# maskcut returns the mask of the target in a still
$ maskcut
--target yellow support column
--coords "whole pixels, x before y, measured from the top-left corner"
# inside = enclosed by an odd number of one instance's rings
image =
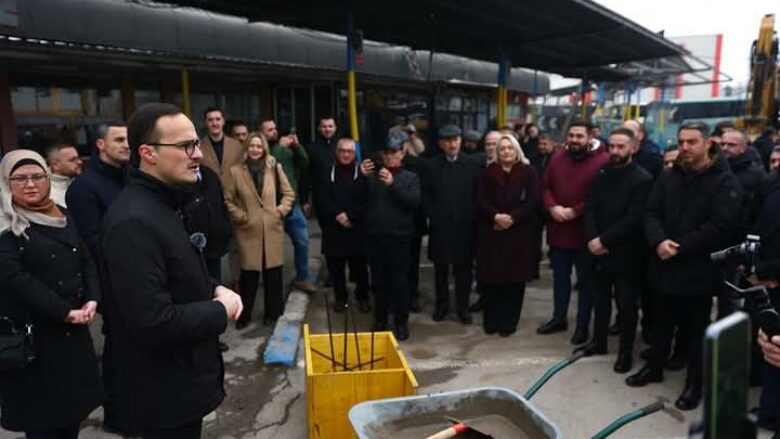
[[[182,103],[184,114],[191,118],[190,90],[189,77],[189,73],[187,67],[183,66],[181,70]]]

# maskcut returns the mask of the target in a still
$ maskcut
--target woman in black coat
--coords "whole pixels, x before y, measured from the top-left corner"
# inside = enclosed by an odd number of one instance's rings
[[[538,270],[536,242],[538,206],[540,202],[540,186],[536,173],[525,157],[516,139],[506,134],[499,141],[496,162],[489,165],[478,181],[476,201],[478,212],[477,279],[483,289],[484,316],[483,321],[484,329],[487,334],[499,333],[502,337],[515,333],[521,312],[526,282],[533,279]]]
[[[0,316],[10,319],[17,328],[32,323],[36,358],[22,368],[0,371],[0,406],[2,427],[14,431],[24,431],[29,439],[76,438],[82,421],[102,402],[102,387],[93,346],[87,324],[93,319],[99,298],[97,271],[71,220],[64,210],[49,200],[50,182],[43,158],[31,150],[15,150],[6,155],[0,166]]]

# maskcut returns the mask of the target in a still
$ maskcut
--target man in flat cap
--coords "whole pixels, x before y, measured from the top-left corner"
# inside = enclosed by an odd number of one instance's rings
[[[363,160],[360,171],[368,180],[368,197],[365,213],[365,226],[368,260],[371,271],[372,289],[375,295],[375,317],[374,330],[383,331],[388,329],[388,315],[391,310],[394,316],[394,333],[399,342],[409,338],[408,320],[409,308],[408,266],[411,253],[412,237],[415,231],[415,215],[421,200],[420,182],[416,174],[403,168],[404,146],[409,137],[402,131],[395,131],[390,135],[381,152],[382,162],[375,165],[372,159]]]
[[[438,130],[438,145],[444,153],[430,160],[423,192],[423,204],[430,221],[429,256],[435,267],[436,308],[433,317],[434,321],[441,321],[447,316],[449,309],[449,272],[451,266],[455,279],[457,313],[459,320],[464,324],[470,324],[472,320],[469,311],[469,295],[472,278],[472,263],[474,252],[474,221],[475,217],[474,200],[476,181],[480,167],[476,161],[461,152],[461,129],[453,125],[445,125]]]

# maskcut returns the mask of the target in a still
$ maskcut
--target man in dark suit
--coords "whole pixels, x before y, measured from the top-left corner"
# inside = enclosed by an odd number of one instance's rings
[[[452,265],[455,282],[457,314],[462,324],[470,324],[472,320],[469,309],[469,295],[472,279],[472,263],[474,254],[475,236],[475,215],[474,200],[477,177],[481,167],[468,156],[460,151],[461,143],[461,129],[453,125],[445,125],[438,132],[438,144],[444,154],[435,157],[430,160],[426,180],[423,187],[423,204],[430,221],[429,258],[434,262],[435,272],[436,308],[433,317],[434,321],[442,321],[449,311],[449,270]]]

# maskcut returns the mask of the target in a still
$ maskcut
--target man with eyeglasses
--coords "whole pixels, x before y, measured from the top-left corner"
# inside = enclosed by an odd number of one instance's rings
[[[57,143],[48,148],[46,153],[46,157],[51,173],[51,187],[50,198],[57,204],[64,207],[67,207],[65,196],[70,185],[73,181],[82,171],[82,161],[75,146],[63,143]]]
[[[244,155],[244,149],[242,145],[239,141],[224,134],[225,119],[222,110],[216,107],[209,107],[204,112],[204,119],[207,129],[207,135],[200,139],[201,147],[203,158],[202,162],[203,166],[208,167],[220,176],[224,185],[224,179],[231,167],[242,162]]]
[[[108,338],[113,345],[112,358],[115,365],[117,419],[120,427],[142,432],[143,438],[200,438],[203,417],[216,409],[224,398],[222,357],[218,345],[218,336],[224,332],[229,320],[236,320],[244,308],[239,295],[210,279],[204,261],[203,252],[208,240],[202,233],[187,229],[183,216],[185,205],[182,188],[197,182],[203,156],[194,126],[178,107],[168,104],[157,103],[140,106],[127,122],[132,155],[127,185],[107,214],[100,241],[100,249],[104,259],[101,268],[104,292],[104,310],[109,327]]]

